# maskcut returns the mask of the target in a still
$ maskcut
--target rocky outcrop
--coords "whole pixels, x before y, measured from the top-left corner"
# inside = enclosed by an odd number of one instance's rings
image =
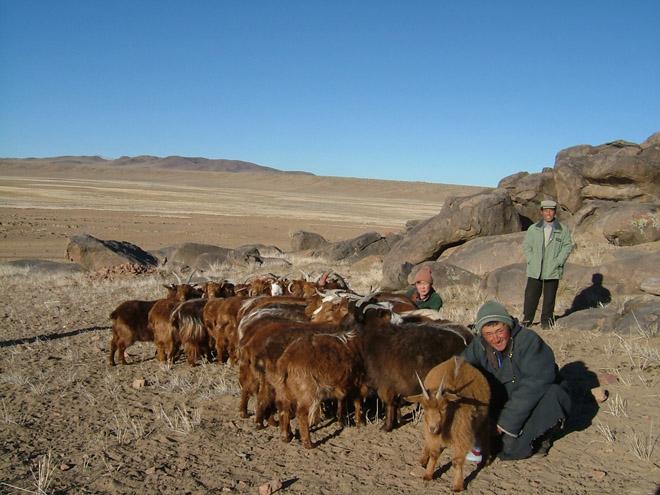
[[[297,231],[290,234],[292,251],[299,251],[311,249],[319,249],[329,244],[329,241],[320,235],[316,233],[304,231]]]
[[[405,234],[403,238],[394,245],[384,260],[381,288],[396,289],[406,286],[408,276],[414,266],[426,261],[434,261],[448,248],[465,242],[476,237],[510,233],[522,230],[520,220],[508,193],[501,188],[468,196],[451,198],[447,200],[439,214],[419,224]]]
[[[383,256],[390,251],[393,239],[398,241],[399,237],[385,237],[376,232],[368,232],[357,237],[350,239],[327,244],[319,249],[312,250],[312,256],[321,258],[329,262],[346,261],[352,263],[365,257],[377,255]]]
[[[517,209],[523,218],[525,225],[539,218],[538,210],[541,199],[554,199],[559,203],[560,216],[569,216],[576,213],[590,200],[618,201],[632,201],[640,203],[660,203],[660,133],[656,133],[640,145],[624,141],[616,141],[597,146],[581,145],[568,148],[561,151],[556,155],[554,169],[546,168],[541,173],[531,174],[523,172],[511,175],[501,180],[498,186],[507,190],[511,196]],[[568,215],[561,215],[562,211]]]
[[[470,286],[477,285],[482,281],[480,277],[468,271],[444,261],[426,262],[414,267],[408,277],[408,285],[414,285],[414,277],[418,270],[423,266],[429,266],[433,279],[433,284],[437,291],[442,295],[442,288],[448,286]]]
[[[137,265],[152,266],[156,266],[158,262],[157,258],[150,253],[142,249],[138,246],[124,241],[101,240],[87,234],[72,236],[66,249],[66,256],[69,261],[76,263],[86,270],[97,270],[123,264],[129,263]]]
[[[582,245],[607,242],[616,246],[630,246],[660,240],[660,224],[659,203],[654,204],[630,202],[615,202],[598,200],[589,202],[577,212],[573,219],[573,233],[574,241]]]
[[[516,232],[514,233],[475,238],[457,247],[447,251],[447,255],[443,254],[437,261],[449,263],[477,275],[481,276],[507,265],[525,262],[522,246],[525,232]]]

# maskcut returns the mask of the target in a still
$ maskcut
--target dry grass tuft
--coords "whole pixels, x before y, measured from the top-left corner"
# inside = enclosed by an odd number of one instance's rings
[[[182,434],[190,434],[195,428],[201,424],[201,411],[198,409],[188,410],[185,406],[181,407],[177,406],[173,412],[168,415],[161,404],[155,412],[157,420],[162,420],[168,428],[177,433]]]
[[[612,444],[615,442],[616,438],[614,431],[610,427],[610,426],[605,424],[598,421],[598,424],[596,425],[596,429],[603,437],[607,443]]]
[[[653,433],[653,425],[651,422],[648,435],[638,434],[632,427],[627,435],[628,443],[633,454],[638,459],[644,461],[651,461],[656,444],[658,440],[658,435]]]

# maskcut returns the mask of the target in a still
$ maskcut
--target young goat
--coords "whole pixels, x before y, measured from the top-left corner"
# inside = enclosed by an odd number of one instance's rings
[[[406,397],[407,401],[421,403],[424,409],[424,422],[423,427],[425,443],[419,463],[426,468],[424,479],[428,481],[432,478],[438,458],[447,447],[451,447],[454,473],[452,491],[462,491],[464,486],[463,469],[466,456],[476,441],[480,445],[486,460],[489,448],[489,430],[488,407],[491,395],[489,384],[481,372],[457,355],[431,369],[426,376],[423,385],[418,375],[419,382],[422,388],[422,394],[414,396]]]

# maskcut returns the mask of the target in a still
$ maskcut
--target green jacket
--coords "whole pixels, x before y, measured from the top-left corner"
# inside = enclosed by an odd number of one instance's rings
[[[523,244],[523,249],[527,262],[527,277],[543,280],[554,279],[561,279],[565,263],[572,250],[573,245],[569,229],[564,225],[555,220],[553,224],[553,229],[547,246],[544,245],[544,221],[542,220],[528,227]]]
[[[515,321],[510,342],[502,357],[501,368],[494,368],[489,362],[486,355],[487,343],[481,338],[475,338],[461,354],[466,361],[489,374],[498,382],[503,385],[507,396],[497,419],[497,425],[509,435],[517,437],[523,429],[524,424],[547,390],[556,380],[556,365],[552,349],[533,331],[521,326]]]
[[[439,294],[433,289],[425,301],[420,300],[418,295],[416,289],[413,287],[406,292],[406,296],[410,298],[414,302],[418,309],[431,309],[439,311],[443,305],[443,302]]]

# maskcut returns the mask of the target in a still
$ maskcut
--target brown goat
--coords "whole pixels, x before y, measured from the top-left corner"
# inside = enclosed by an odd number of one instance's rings
[[[424,379],[424,383],[417,377],[422,388],[422,394],[406,397],[407,401],[421,403],[424,410],[424,422],[423,427],[425,444],[419,461],[421,465],[427,467],[423,479],[431,481],[439,455],[449,446],[452,452],[452,464],[454,471],[452,491],[462,491],[464,487],[463,468],[466,456],[476,441],[482,449],[483,459],[487,459],[489,448],[489,427],[488,410],[491,394],[488,381],[480,371],[456,355],[431,369]]]
[[[180,303],[173,311],[170,318],[170,323],[173,334],[176,337],[183,347],[187,357],[187,362],[192,366],[196,365],[197,361],[200,357],[205,355],[209,361],[211,357],[209,342],[209,334],[203,320],[203,311],[209,299],[203,299],[193,299]]]
[[[198,289],[188,284],[181,284],[176,286],[176,290],[174,297],[170,297],[156,301],[148,315],[149,325],[153,331],[154,339],[156,346],[156,357],[160,362],[167,361],[172,363],[176,357],[179,347],[179,343],[178,336],[173,334],[170,320],[171,314],[178,304],[189,299],[200,297],[201,293]]]
[[[153,331],[149,325],[148,314],[156,301],[148,301],[130,300],[122,303],[111,313],[110,317],[112,321],[112,336],[110,344],[109,365],[114,366],[115,362],[114,357],[116,352],[118,352],[118,359],[122,365],[126,365],[125,350],[137,341],[154,341],[154,336]]]
[[[234,364],[236,361],[236,351],[237,339],[236,335],[238,320],[238,313],[246,298],[241,295],[229,297],[224,299],[216,299],[210,300],[203,310],[203,320],[208,332],[210,339],[210,345],[214,346],[216,350],[216,358],[218,363],[223,363],[230,359]]]
[[[310,435],[310,427],[319,417],[321,402],[326,399],[336,399],[338,403],[337,409],[338,417],[342,417],[344,400],[353,399],[355,409],[356,425],[361,423],[361,404],[368,391],[364,383],[364,371],[358,350],[352,345],[350,337],[324,334],[313,334],[300,337],[291,343],[276,362],[276,376],[272,384],[275,389],[277,407],[280,412],[280,425],[282,441],[291,441],[290,420],[294,410],[299,426],[301,441],[304,447],[310,449],[314,447]]]
[[[234,288],[234,284],[227,281],[219,282],[221,283],[215,282],[210,281],[205,283],[202,287],[203,296],[208,299],[221,298],[231,297],[235,295]]]

